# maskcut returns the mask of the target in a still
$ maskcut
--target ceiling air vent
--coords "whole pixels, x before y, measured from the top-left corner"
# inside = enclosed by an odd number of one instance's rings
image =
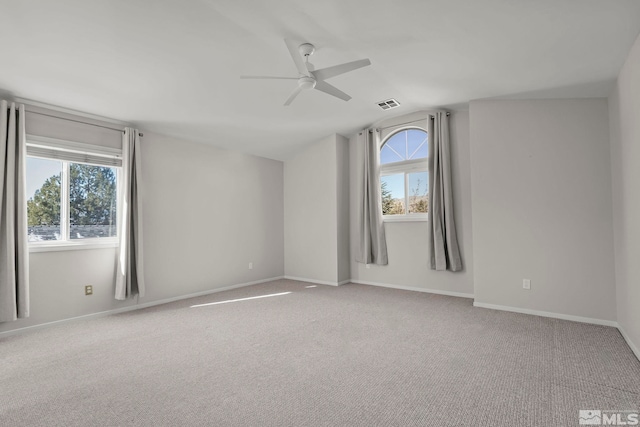
[[[389,100],[382,101],[377,103],[377,104],[382,110],[386,110],[398,107],[400,105],[399,102],[394,99],[387,99]]]

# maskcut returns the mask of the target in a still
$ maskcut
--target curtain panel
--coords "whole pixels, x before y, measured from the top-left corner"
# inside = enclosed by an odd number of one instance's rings
[[[143,259],[142,204],[141,199],[141,163],[140,134],[136,129],[126,128],[123,135],[122,152],[123,159],[122,173],[119,181],[121,200],[121,206],[119,215],[120,239],[117,267],[115,296],[116,300],[123,300],[136,295],[144,296],[145,290]]]
[[[364,163],[362,179],[362,194],[360,202],[359,229],[359,251],[355,261],[362,263],[384,265],[388,264],[386,240],[384,226],[382,217],[381,190],[379,172],[379,160],[380,146],[379,131],[375,129],[365,129],[359,134],[358,142],[364,146]]]
[[[449,122],[447,112],[437,112],[428,123],[429,151],[429,221],[430,269],[435,270],[445,270],[458,271],[462,270],[462,262],[459,250],[453,211],[453,204],[450,161]]]
[[[24,106],[2,100],[0,104],[0,322],[12,321],[29,316],[29,259],[27,235],[26,170],[26,152],[25,111]]]

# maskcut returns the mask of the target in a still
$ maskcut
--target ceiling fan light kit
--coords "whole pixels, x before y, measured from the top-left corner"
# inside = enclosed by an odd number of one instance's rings
[[[303,89],[311,89],[315,87],[316,85],[316,80],[312,77],[302,76],[304,77],[300,77],[298,81],[298,85]]]
[[[299,73],[299,77],[261,76],[240,76],[241,79],[283,79],[298,80],[298,86],[291,94],[284,104],[286,106],[290,105],[300,92],[307,89],[315,89],[348,102],[351,97],[325,81],[327,79],[333,77],[367,66],[371,64],[370,59],[365,59],[354,61],[325,68],[318,70],[314,70],[312,64],[309,63],[309,58],[315,51],[315,47],[309,43],[304,43],[297,46],[290,39],[285,39],[285,43],[296,67]]]

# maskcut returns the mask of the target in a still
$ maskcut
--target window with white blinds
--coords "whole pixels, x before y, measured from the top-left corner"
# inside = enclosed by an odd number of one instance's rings
[[[38,136],[27,135],[27,155],[35,157],[45,158],[103,166],[111,166],[120,167],[122,164],[122,152],[118,149],[77,142],[68,141]]]
[[[117,243],[117,224],[119,200],[118,181],[122,163],[122,152],[118,149],[56,139],[27,135],[26,181],[28,228],[28,238],[32,249],[52,247],[85,245],[90,244]]]

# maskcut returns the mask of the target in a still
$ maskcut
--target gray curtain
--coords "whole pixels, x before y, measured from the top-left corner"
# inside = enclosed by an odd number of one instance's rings
[[[23,104],[16,108],[15,102],[10,104],[2,99],[0,103],[0,322],[11,321],[29,316],[29,266],[27,234],[26,174],[26,151],[25,112]]]
[[[429,122],[428,128],[429,146],[429,233],[430,255],[430,269],[435,270],[445,270],[458,271],[462,270],[462,262],[459,250],[454,219],[450,162],[449,125],[447,113],[438,111]]]
[[[382,217],[381,192],[379,174],[379,156],[380,150],[378,129],[367,129],[359,134],[358,143],[364,145],[364,159],[362,196],[361,201],[359,234],[360,246],[356,261],[367,264],[388,265],[385,233]]]
[[[124,300],[129,297],[136,295],[144,296],[145,290],[143,262],[142,206],[141,199],[141,180],[140,134],[136,129],[125,128],[122,147],[123,157],[122,173],[119,180],[121,199],[119,219],[120,239],[116,280],[115,299]]]

